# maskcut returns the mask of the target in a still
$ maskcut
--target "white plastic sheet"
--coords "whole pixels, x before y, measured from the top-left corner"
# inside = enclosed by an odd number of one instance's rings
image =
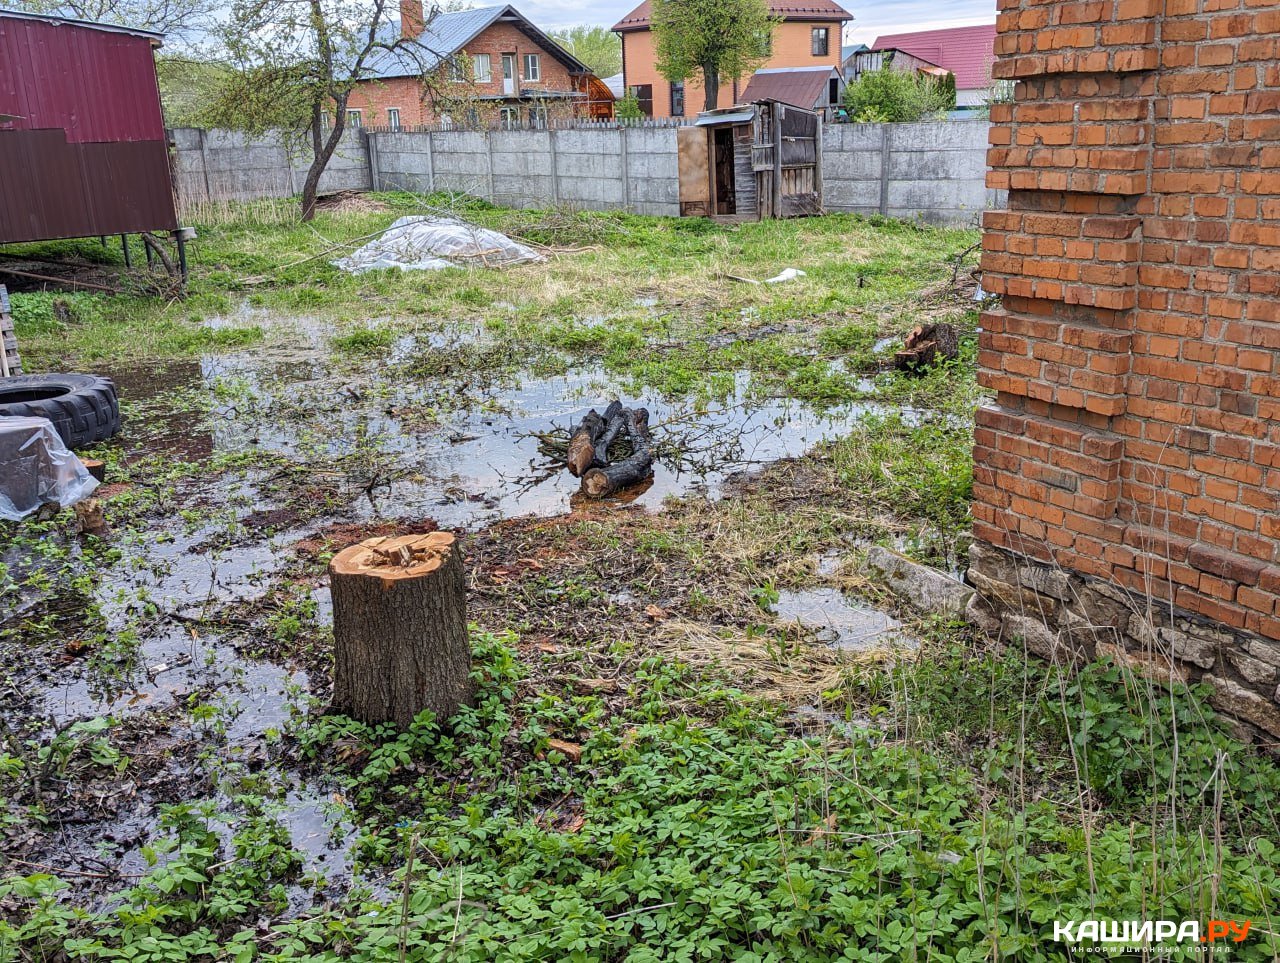
[[[497,266],[545,260],[543,255],[501,233],[451,218],[426,216],[410,216],[397,219],[387,231],[345,257],[332,261],[335,266],[350,273],[359,274],[367,271],[391,268],[406,270],[437,270],[460,265]]]
[[[0,417],[0,519],[18,521],[34,513],[43,505],[50,504],[65,508],[87,497],[98,485],[77,456],[68,450],[48,419],[33,417]]]

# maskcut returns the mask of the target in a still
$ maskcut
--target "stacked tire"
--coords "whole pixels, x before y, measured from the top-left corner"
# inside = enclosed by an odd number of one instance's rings
[[[11,416],[47,417],[68,448],[73,449],[88,447],[116,435],[120,428],[120,412],[115,386],[109,378],[94,375],[57,373],[19,376],[0,379],[0,419]]]

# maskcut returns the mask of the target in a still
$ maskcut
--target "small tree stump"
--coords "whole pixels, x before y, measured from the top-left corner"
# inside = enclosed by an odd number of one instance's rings
[[[437,533],[372,539],[346,549],[333,558],[329,570],[334,619],[334,686],[331,710],[368,723],[393,722],[406,728],[422,709],[430,709],[438,719],[445,719],[474,698],[470,680],[471,656],[465,607],[465,579],[461,555],[452,533]]]
[[[895,353],[895,364],[900,370],[919,373],[938,363],[955,359],[959,352],[959,335],[954,326],[946,322],[916,326],[906,337],[903,350]]]

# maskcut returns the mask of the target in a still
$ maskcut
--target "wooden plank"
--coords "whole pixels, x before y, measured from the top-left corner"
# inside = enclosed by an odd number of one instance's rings
[[[18,352],[15,327],[11,317],[7,288],[0,284],[0,377],[22,375],[21,361]]]
[[[699,127],[677,127],[678,177],[680,212],[682,216],[708,216],[712,213],[709,144],[707,129]]]

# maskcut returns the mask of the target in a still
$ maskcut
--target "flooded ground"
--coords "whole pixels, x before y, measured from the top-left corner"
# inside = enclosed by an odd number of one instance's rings
[[[54,658],[38,652],[14,659],[14,686],[0,704],[34,734],[77,732],[76,723],[103,718],[140,756],[157,760],[107,802],[74,811],[30,850],[36,862],[124,878],[145,871],[144,851],[166,807],[210,791],[220,809],[238,805],[218,778],[243,765],[271,787],[272,807],[321,893],[335,880],[352,883],[348,811],[321,777],[282,763],[277,745],[292,724],[323,704],[328,684],[323,639],[331,624],[322,552],[384,524],[431,523],[479,535],[477,577],[509,582],[510,562],[486,563],[502,524],[520,518],[589,518],[598,508],[635,515],[660,511],[668,498],[693,495],[715,501],[751,473],[845,435],[863,416],[889,407],[865,401],[818,408],[761,393],[746,370],[728,376],[717,397],[675,397],[611,376],[605,367],[541,358],[527,368],[477,326],[394,335],[371,354],[340,350],[344,332],[323,322],[247,313],[265,332],[263,343],[192,359],[114,371],[127,418],[107,490],[139,500],[149,521],[112,541],[118,553],[67,606],[72,638]],[[614,503],[583,504],[576,481],[546,452],[545,439],[565,435],[589,408],[603,409],[615,396],[648,409],[658,456],[653,484]],[[834,588],[781,592],[771,612],[780,628],[809,634],[815,644],[858,650],[905,641],[895,618]],[[606,604],[641,621],[664,619],[631,592],[649,576],[637,571],[611,585]],[[5,595],[0,623],[16,620],[59,589],[54,583]],[[545,542],[518,567],[536,574],[558,551]],[[4,561],[23,577],[41,563],[10,547]],[[169,462],[220,466],[162,481]],[[817,565],[820,578],[835,574],[839,557],[829,554]],[[549,600],[573,590],[548,575]],[[296,888],[289,902],[299,912],[313,897]],[[64,547],[72,560],[82,544],[72,537]]]

